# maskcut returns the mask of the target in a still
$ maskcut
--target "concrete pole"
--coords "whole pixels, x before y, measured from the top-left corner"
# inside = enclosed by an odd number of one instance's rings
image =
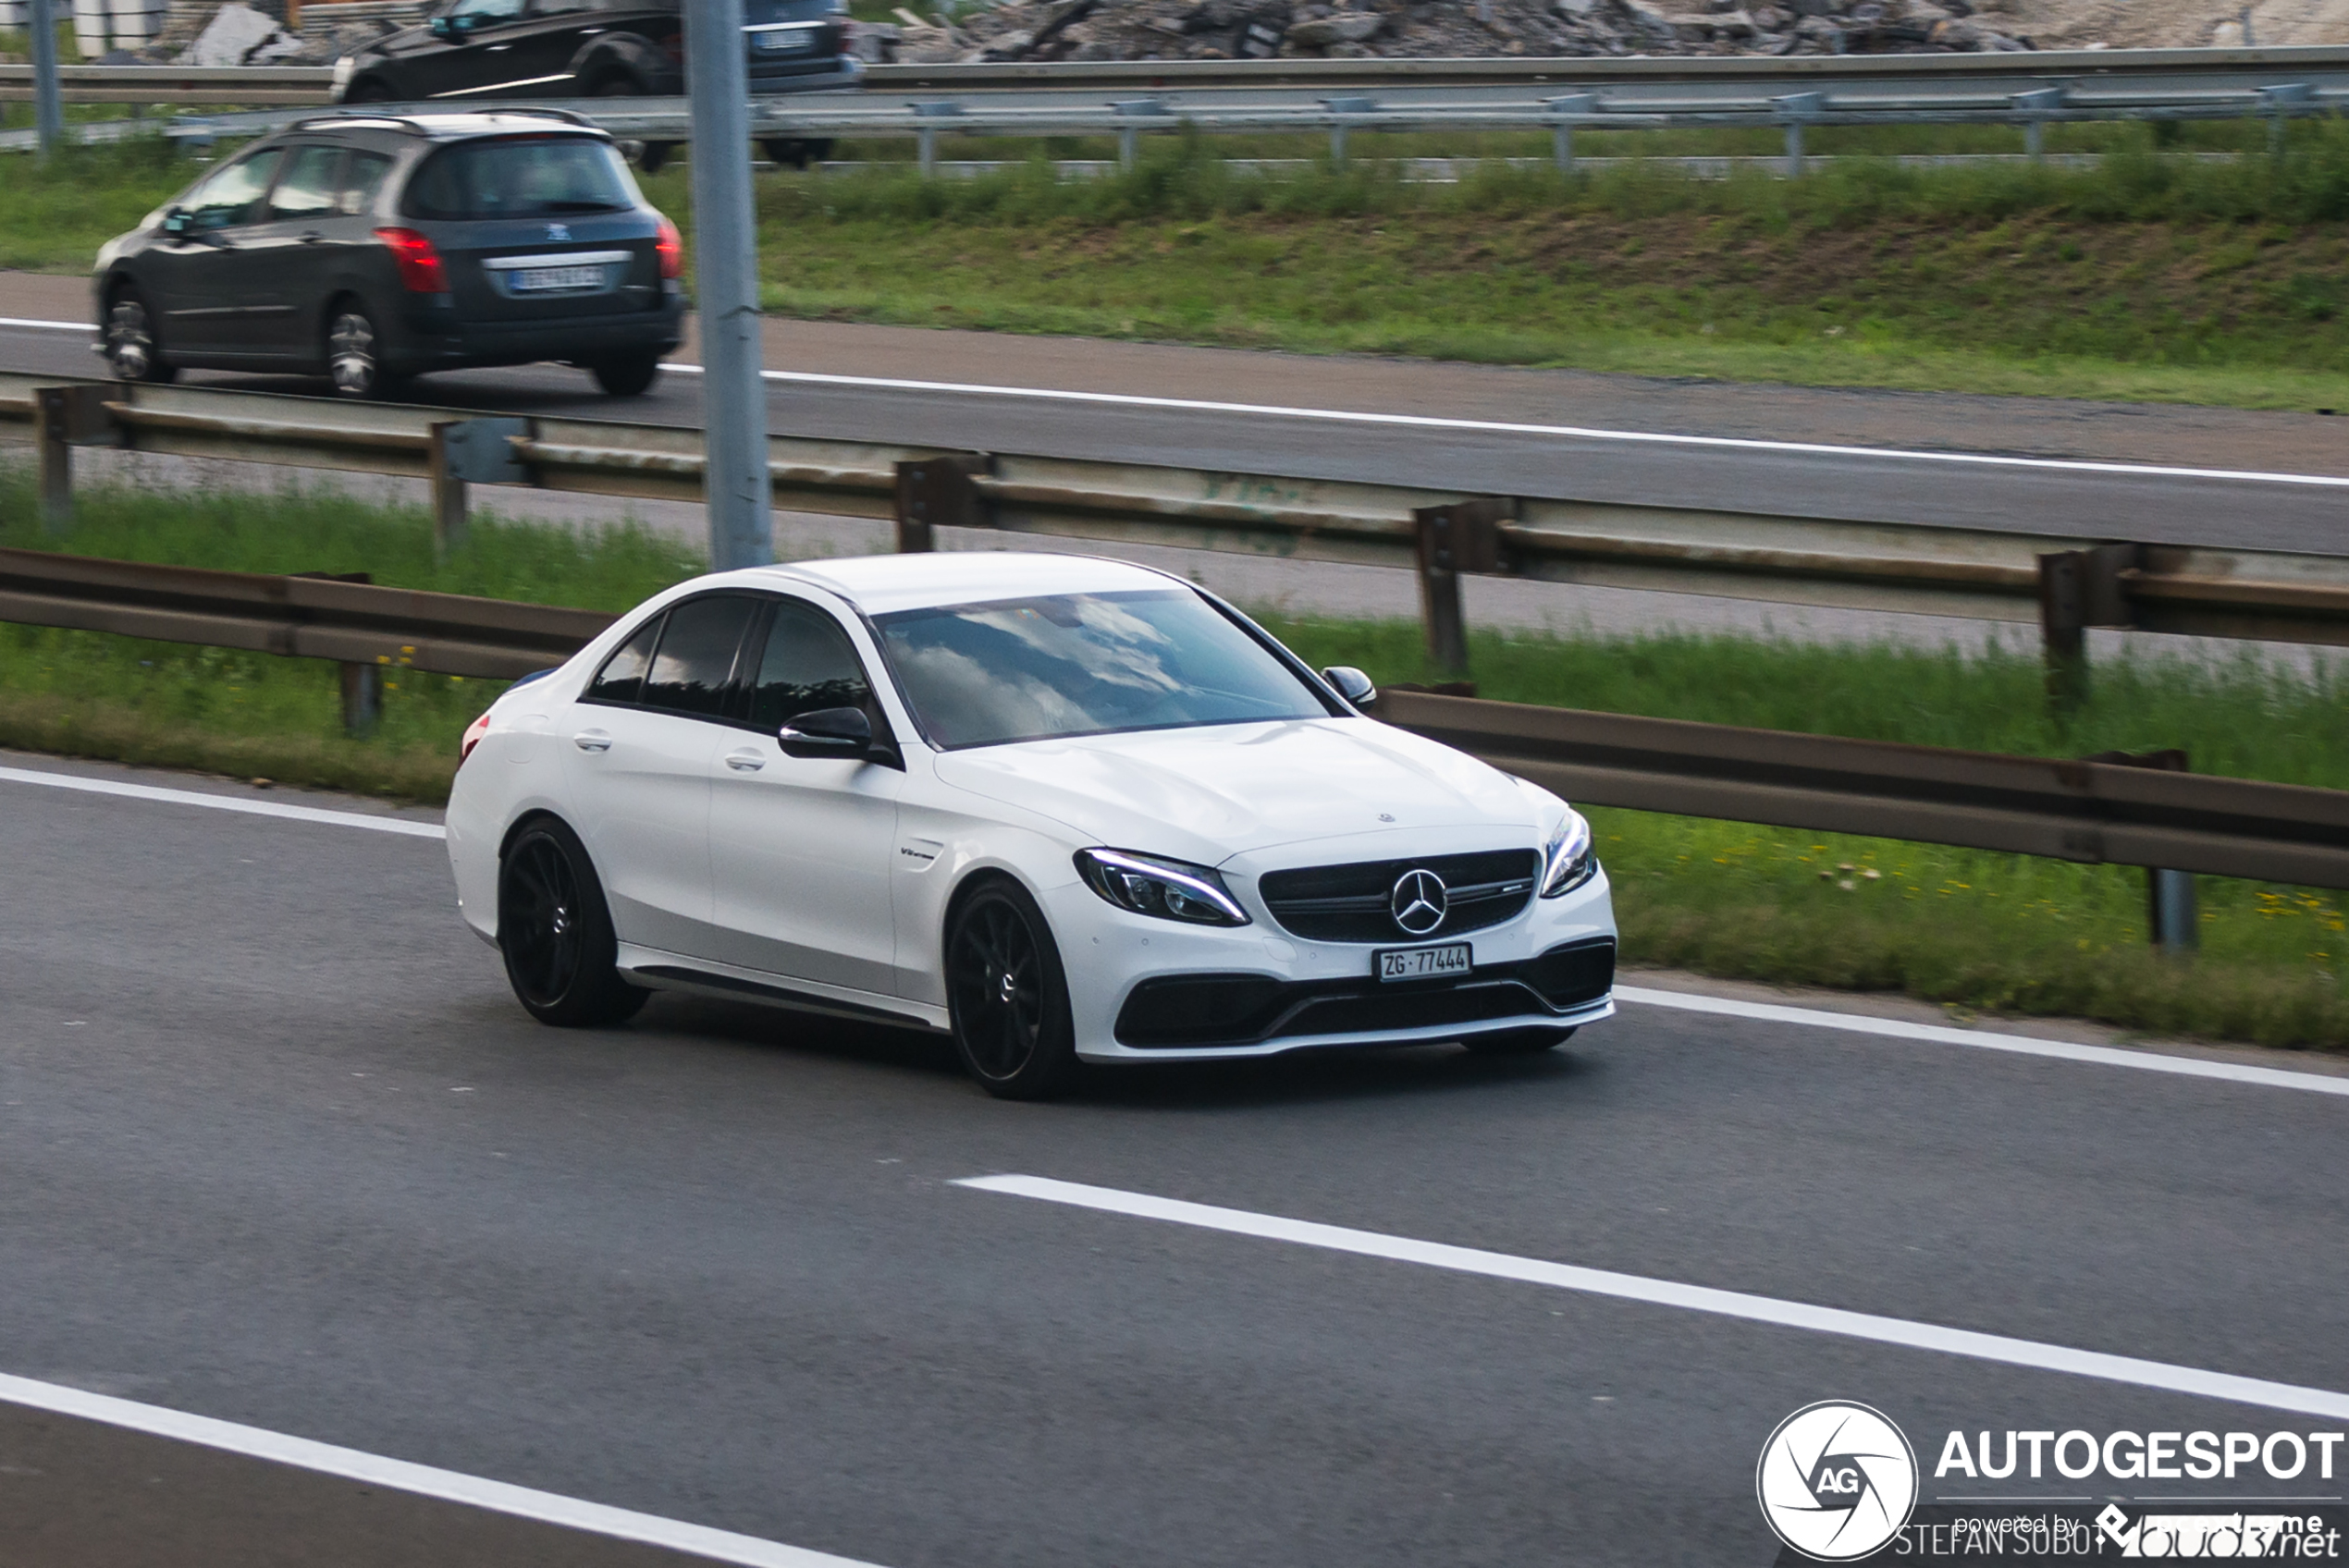
[[[754,213],[749,153],[749,116],[743,0],[687,0],[685,31],[692,131],[691,180],[695,209],[697,300],[706,413],[706,494],[713,571],[770,563],[774,559]]]
[[[55,0],[31,0],[29,10],[36,92],[36,116],[38,156],[45,162],[63,137],[63,124]]]

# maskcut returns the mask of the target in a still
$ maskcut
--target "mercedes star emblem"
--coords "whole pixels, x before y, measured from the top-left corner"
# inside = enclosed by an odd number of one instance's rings
[[[1446,887],[1439,876],[1426,869],[1415,869],[1406,873],[1395,884],[1390,896],[1390,909],[1396,925],[1408,935],[1422,936],[1433,931],[1443,923],[1446,911]]]
[[[556,223],[549,223],[546,226],[547,240],[557,242],[566,242],[572,239],[571,231],[566,225]]]

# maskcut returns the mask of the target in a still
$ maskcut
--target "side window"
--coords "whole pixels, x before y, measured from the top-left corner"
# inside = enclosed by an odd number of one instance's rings
[[[182,205],[195,228],[212,230],[258,221],[263,198],[282,158],[284,148],[271,148],[238,160],[204,180]]]
[[[584,700],[601,703],[636,704],[664,619],[657,615],[623,643],[608,659],[584,694]]]
[[[370,209],[394,161],[386,154],[363,151],[352,151],[343,169],[334,210],[339,215],[362,215]]]
[[[525,0],[459,0],[449,14],[459,31],[484,30],[515,19],[523,14]]]
[[[639,699],[645,705],[698,717],[721,717],[729,696],[738,652],[758,601],[741,594],[721,594],[683,602],[671,609]]]
[[[582,12],[589,8],[589,0],[530,0],[529,12],[532,17],[538,18]]]
[[[751,720],[756,728],[771,735],[803,714],[828,708],[864,706],[871,692],[852,643],[838,625],[819,609],[795,601],[778,601],[754,686]]]
[[[344,153],[339,147],[307,145],[292,149],[285,169],[269,195],[268,214],[272,221],[323,218],[333,209],[338,187],[337,174]]]

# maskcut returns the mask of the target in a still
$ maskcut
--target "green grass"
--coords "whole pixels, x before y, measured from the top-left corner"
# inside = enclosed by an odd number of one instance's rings
[[[2334,893],[2202,877],[2202,955],[2181,962],[2147,950],[2141,871],[1615,810],[1593,811],[1630,961],[1744,978],[1905,993],[1966,1010],[2081,1015],[2146,1032],[2195,1034],[2289,1047],[2349,1047],[2348,925]],[[1482,694],[1502,699],[2049,755],[2184,745],[2203,771],[2349,788],[2349,681],[2329,665],[2301,676],[2253,658],[2232,664],[2108,663],[2078,717],[2061,727],[2046,718],[2032,653],[1821,646],[1732,638],[1479,637],[1470,645]],[[437,801],[446,796],[458,734],[501,686],[407,674],[387,692],[382,729],[365,742],[342,738],[333,665],[0,624],[0,744]],[[436,564],[422,510],[357,505],[325,488],[271,496],[175,496],[97,484],[80,488],[76,528],[57,540],[38,532],[24,470],[0,465],[0,545],[254,570],[369,571],[385,583],[620,610],[700,567],[693,551],[632,528],[583,535],[549,526],[480,518],[467,546]],[[1428,677],[1414,626],[1270,617],[1267,623],[1313,663],[1353,662],[1386,682]]]
[[[408,672],[387,676],[381,725],[371,738],[355,741],[341,734],[338,667],[327,662],[0,623],[0,744],[432,801],[445,797],[461,729],[503,689],[503,683]],[[620,611],[703,568],[697,554],[631,527],[587,534],[477,514],[467,544],[441,564],[433,560],[429,518],[422,509],[358,506],[328,489],[182,496],[103,484],[80,486],[74,530],[53,539],[36,526],[31,479],[20,466],[0,466],[0,545],[267,572],[369,572],[383,584]]]

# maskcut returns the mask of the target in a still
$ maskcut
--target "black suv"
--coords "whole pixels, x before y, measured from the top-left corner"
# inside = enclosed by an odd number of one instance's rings
[[[560,360],[589,370],[608,394],[633,397],[652,385],[663,356],[682,341],[681,250],[677,229],[646,202],[609,135],[560,110],[314,117],[252,144],[98,253],[94,283],[103,354],[120,379],[167,382],[185,367],[327,374],[346,397],[387,397],[404,378],[425,371]]]
[[[391,34],[336,64],[337,96],[348,104],[488,98],[683,94],[682,0],[450,0],[424,25]],[[751,92],[766,93],[856,86],[863,64],[846,51],[845,0],[745,0],[744,37]]]

